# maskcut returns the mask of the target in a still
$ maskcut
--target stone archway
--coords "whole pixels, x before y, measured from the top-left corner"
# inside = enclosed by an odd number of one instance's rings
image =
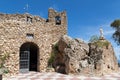
[[[38,57],[39,48],[38,47],[35,43],[29,42],[22,44],[22,46],[20,48],[20,55],[19,56],[20,62],[19,66],[20,64],[20,72],[24,72],[33,71],[37,71]]]

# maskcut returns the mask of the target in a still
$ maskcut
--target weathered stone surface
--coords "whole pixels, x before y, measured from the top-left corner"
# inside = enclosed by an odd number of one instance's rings
[[[93,43],[89,43],[89,47],[90,51],[88,55],[89,59],[87,60],[91,63],[90,64],[94,65],[90,68],[92,69],[90,74],[100,76],[114,72],[118,71],[118,64],[114,51],[112,46],[111,43],[104,39],[102,39],[98,40],[98,41]]]
[[[37,71],[42,71],[40,72],[46,71],[47,63],[50,56],[51,50],[52,52],[52,46],[51,48],[52,43],[53,43],[59,40],[61,36],[67,34],[67,21],[66,13],[65,11],[61,12],[58,12],[52,9],[49,9],[48,18],[47,20],[42,18],[38,16],[33,15],[26,13],[28,14],[0,14],[0,49],[2,52],[0,54],[6,53],[10,53],[10,58],[5,62],[4,66],[8,68],[10,73],[13,74],[19,73],[20,67],[20,47],[25,43],[32,43],[36,45],[37,45],[38,48]],[[55,18],[56,16],[60,16],[61,18],[61,24],[57,25],[56,22]],[[26,35],[28,34],[33,34],[34,36],[32,38]]]
[[[85,60],[83,64],[81,61],[81,60],[85,58],[87,55],[89,51],[89,47],[88,44],[87,44],[82,41],[77,39],[73,39],[69,37],[66,35],[65,35],[59,40],[58,45],[58,50],[59,52],[56,56],[54,65],[56,65],[56,69],[58,70],[62,68],[63,70],[62,74],[63,73],[68,73],[66,74],[71,73],[78,73],[80,70],[81,69],[80,62],[82,63],[81,65],[85,67],[87,64]],[[57,65],[58,63],[59,61],[59,65]],[[59,56],[60,55],[62,56]],[[58,58],[59,57],[61,58]]]
[[[118,69],[117,59],[116,59],[114,51],[112,45],[108,41],[104,39],[105,40],[98,40],[97,42],[91,43],[88,44],[83,41],[82,41],[78,39],[73,39],[70,37],[65,35],[58,41],[57,46],[57,53],[55,53],[55,59],[53,65],[54,67],[56,72],[64,73],[69,74],[70,74],[89,75],[87,76],[92,75],[92,76],[95,75],[99,76],[110,73],[117,71]]]

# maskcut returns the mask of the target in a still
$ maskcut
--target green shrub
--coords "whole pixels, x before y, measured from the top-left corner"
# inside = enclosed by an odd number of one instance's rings
[[[52,51],[50,57],[48,61],[48,66],[51,66],[55,59],[56,54],[57,56],[58,50],[58,43],[57,43],[53,46]]]
[[[95,42],[99,40],[99,37],[97,35],[93,35],[93,37],[92,35],[89,41],[91,43]]]
[[[52,63],[53,63],[55,58],[55,54],[53,53],[51,53],[51,55],[48,61],[48,65],[52,65]]]
[[[103,48],[104,47],[108,48],[109,44],[109,42],[107,41],[101,41],[99,40],[93,44],[97,45],[96,46]]]
[[[4,64],[6,59],[9,57],[9,53],[7,53],[5,54],[0,56],[0,68],[4,67],[4,65],[2,64]]]
[[[7,70],[6,68],[3,72],[4,74],[8,74],[9,72],[8,68]]]

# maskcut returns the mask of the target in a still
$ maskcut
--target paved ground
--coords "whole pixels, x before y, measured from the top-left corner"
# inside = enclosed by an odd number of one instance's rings
[[[26,73],[22,74],[21,73],[16,76],[12,76],[9,78],[5,78],[2,80],[120,80],[120,72],[118,73],[113,73],[109,75],[106,75],[102,77],[90,77],[80,76],[78,77],[67,75],[56,73],[44,73],[35,72],[31,72],[27,73],[25,74]]]

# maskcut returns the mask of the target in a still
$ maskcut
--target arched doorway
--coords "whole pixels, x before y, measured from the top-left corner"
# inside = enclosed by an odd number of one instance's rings
[[[38,62],[37,59],[38,61],[37,57],[38,59],[38,54],[39,50],[38,52],[38,46],[36,44],[29,42],[25,43],[20,47],[20,56],[19,54],[20,60],[20,72],[24,72],[33,71],[37,71],[37,66]]]

